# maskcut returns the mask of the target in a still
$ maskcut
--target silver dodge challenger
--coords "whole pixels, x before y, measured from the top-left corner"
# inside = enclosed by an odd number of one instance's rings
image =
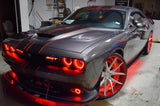
[[[4,40],[3,43],[3,47],[2,58],[11,66],[11,71],[4,74],[4,78],[12,85],[16,86],[25,92],[48,100],[55,101],[57,100],[84,104],[99,98],[100,99],[108,98],[120,91],[125,82],[127,75],[127,69],[134,61],[141,54],[145,55],[150,53],[152,42],[152,38],[154,23],[151,19],[149,19],[139,10],[133,7],[91,6],[79,9],[62,21],[61,24],[56,24],[38,29],[32,30],[18,34]]]

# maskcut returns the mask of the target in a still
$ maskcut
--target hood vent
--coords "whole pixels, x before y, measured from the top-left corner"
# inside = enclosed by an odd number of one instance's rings
[[[55,35],[43,33],[38,33],[36,34],[40,37],[44,37],[51,38],[57,36]]]

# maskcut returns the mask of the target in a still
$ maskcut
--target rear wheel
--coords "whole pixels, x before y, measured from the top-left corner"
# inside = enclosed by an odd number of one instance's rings
[[[152,41],[153,33],[151,32],[148,40],[144,50],[144,55],[146,55],[150,53],[152,45]]]
[[[127,74],[127,72],[126,65],[124,60],[120,55],[116,54],[114,54],[110,55],[107,59],[106,61],[105,59],[105,65],[103,71],[101,75],[100,82],[99,93],[100,99],[104,99],[112,96],[116,94],[122,87],[125,82]]]

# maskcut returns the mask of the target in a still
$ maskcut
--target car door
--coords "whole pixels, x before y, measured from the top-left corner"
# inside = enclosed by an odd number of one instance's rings
[[[134,60],[134,57],[138,55],[143,48],[145,46],[146,42],[143,38],[143,37],[145,34],[146,33],[145,30],[140,31],[136,24],[139,23],[143,23],[145,20],[146,19],[144,15],[139,12],[135,11],[137,12],[132,12],[129,17],[130,17],[130,19],[128,25],[127,34],[126,38],[127,42],[124,50],[124,55],[125,53],[124,57],[126,62],[129,63],[133,58]]]

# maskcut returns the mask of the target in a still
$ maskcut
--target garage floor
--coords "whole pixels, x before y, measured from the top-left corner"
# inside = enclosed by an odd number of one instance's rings
[[[160,52],[160,43],[153,43],[152,49],[150,54],[146,56],[141,56],[128,70],[128,76],[126,82],[124,86],[119,93],[112,97],[108,99],[104,100],[99,100],[95,101],[88,105],[89,106],[135,106],[160,106]],[[14,92],[12,96],[8,95],[6,95],[7,93],[5,92],[1,81],[0,82],[0,106],[27,106],[28,104],[28,102],[24,101],[23,98],[17,100],[18,96],[17,92]],[[2,59],[0,55],[0,57],[0,78],[2,78],[2,74],[3,74],[11,69],[9,67]],[[63,106],[57,104],[54,106]],[[72,105],[68,105],[66,106],[70,106]],[[24,96],[22,95],[21,95],[22,97]],[[1,55],[1,51],[0,53]]]

